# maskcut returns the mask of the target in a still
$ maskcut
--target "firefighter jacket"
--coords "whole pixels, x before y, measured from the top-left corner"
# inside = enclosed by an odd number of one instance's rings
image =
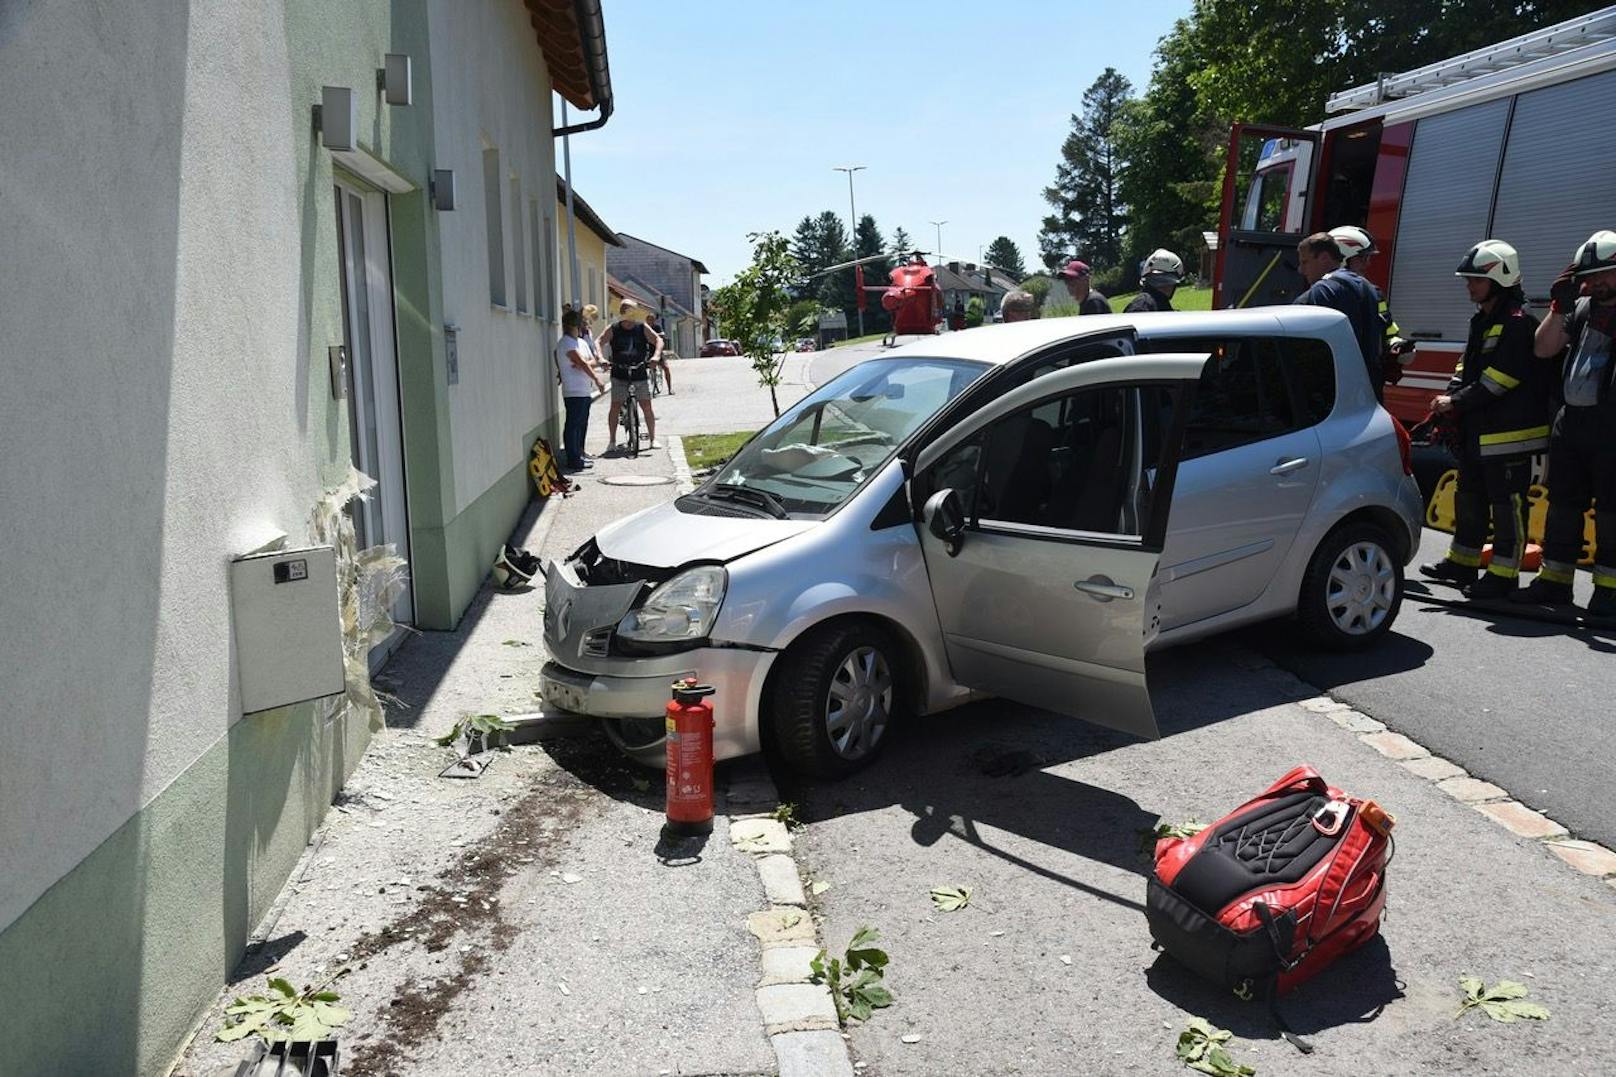
[[[1485,458],[1535,453],[1548,448],[1551,416],[1552,364],[1534,359],[1533,343],[1537,321],[1519,306],[1501,299],[1492,311],[1478,311],[1471,320],[1467,345],[1447,390],[1458,416],[1462,451]]]

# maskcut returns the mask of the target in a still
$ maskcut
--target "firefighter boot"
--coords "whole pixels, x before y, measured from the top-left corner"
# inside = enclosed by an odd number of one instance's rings
[[[1590,618],[1599,619],[1616,619],[1616,588],[1604,587],[1596,587],[1587,608],[1587,614]]]
[[[1497,601],[1505,599],[1517,592],[1518,579],[1489,572],[1465,589],[1466,596],[1472,600]]]
[[[1475,583],[1480,572],[1479,568],[1462,565],[1450,559],[1445,559],[1419,566],[1419,573],[1431,579],[1464,587]]]
[[[1510,597],[1510,601],[1526,604],[1559,606],[1571,604],[1573,600],[1572,585],[1568,583],[1545,579],[1540,575],[1526,587],[1513,593]]]

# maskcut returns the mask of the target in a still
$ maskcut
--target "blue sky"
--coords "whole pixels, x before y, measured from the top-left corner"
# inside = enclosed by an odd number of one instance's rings
[[[1155,42],[1190,8],[1190,0],[1116,5],[1086,0],[1048,0],[1037,4],[858,2],[606,0],[604,7],[616,111],[606,128],[572,138],[573,181],[609,225],[697,257],[711,270],[710,285],[725,283],[750,258],[745,233],[776,228],[789,234],[803,215],[830,209],[847,219],[847,178],[831,166],[865,164],[854,180],[858,213],[872,213],[886,236],[899,224],[926,251],[937,245],[932,220],[943,220],[943,253],[969,262],[1000,233],[1015,240],[1030,268],[1036,261],[1036,233],[1046,208],[1039,191],[1052,180],[1059,150],[1085,89],[1109,63],[1142,89],[1149,75]]]

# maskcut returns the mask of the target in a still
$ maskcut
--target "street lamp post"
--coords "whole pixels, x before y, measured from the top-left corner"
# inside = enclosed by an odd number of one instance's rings
[[[935,225],[937,238],[936,247],[937,247],[936,256],[938,260],[938,264],[941,264],[943,256],[941,248],[941,227],[949,221],[943,220],[941,221],[933,221],[927,222]]]
[[[833,166],[833,170],[846,172],[849,185],[850,225],[850,244],[855,258],[858,257],[857,246],[857,219],[854,198],[853,174],[857,171],[867,169],[863,164],[856,166]],[[857,312],[859,336],[863,336],[865,331],[862,295],[856,295],[855,302]]]

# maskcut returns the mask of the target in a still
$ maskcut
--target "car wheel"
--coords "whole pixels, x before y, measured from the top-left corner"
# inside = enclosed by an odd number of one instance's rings
[[[634,763],[653,770],[663,771],[666,765],[665,744],[665,718],[653,718],[605,719],[601,724],[608,740],[617,750]]]
[[[810,631],[791,646],[784,655],[775,682],[771,719],[775,742],[784,761],[796,772],[823,778],[843,778],[867,766],[885,744],[901,698],[895,670],[897,653],[888,635],[869,624],[853,622],[827,626]]]
[[[1314,643],[1332,650],[1351,650],[1368,646],[1386,634],[1395,620],[1403,598],[1404,581],[1402,566],[1393,553],[1394,545],[1383,529],[1368,523],[1350,523],[1332,530],[1314,553],[1303,579],[1296,613],[1302,627]]]

